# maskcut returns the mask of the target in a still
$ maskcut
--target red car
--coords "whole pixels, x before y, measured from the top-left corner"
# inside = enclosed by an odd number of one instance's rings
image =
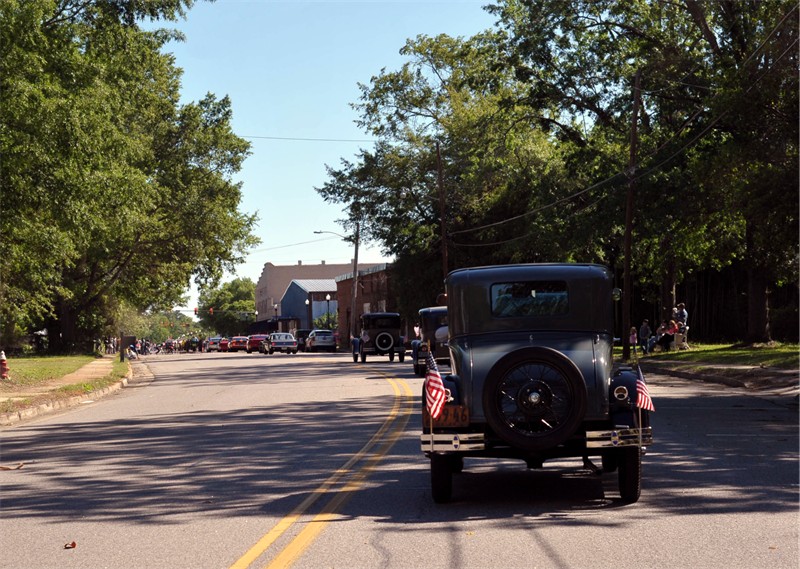
[[[229,339],[224,337],[220,339],[219,344],[219,351],[223,352],[227,352],[229,348]]]
[[[230,339],[228,347],[228,352],[235,352],[241,350],[247,350],[248,346],[248,338],[245,336],[235,336]]]
[[[256,334],[248,337],[247,350],[246,348],[247,353],[252,353],[253,351],[262,352],[265,350],[262,346],[262,342],[270,336],[263,334]]]

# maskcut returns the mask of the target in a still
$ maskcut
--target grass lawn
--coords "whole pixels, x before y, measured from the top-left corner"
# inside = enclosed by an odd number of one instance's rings
[[[116,383],[128,373],[128,362],[120,362],[118,358],[114,358],[111,372],[105,376],[74,384],[61,386],[54,391],[32,397],[15,397],[15,393],[23,394],[35,389],[38,385],[57,380],[75,371],[97,358],[91,355],[80,355],[78,356],[52,356],[16,357],[8,360],[10,380],[3,380],[0,389],[0,395],[11,399],[0,402],[0,413],[11,412],[49,400],[64,399],[76,395],[83,395]]]
[[[691,343],[691,349],[656,353],[644,356],[647,361],[666,360],[687,363],[740,365],[758,367],[770,367],[782,369],[800,369],[800,344],[779,343],[742,346],[738,344],[709,344]],[[618,350],[621,358],[621,348],[615,348],[615,356]]]
[[[76,356],[45,356],[12,358],[8,360],[11,381],[16,385],[34,385],[54,379],[57,379],[75,371],[84,365],[94,360],[96,356],[86,355]]]

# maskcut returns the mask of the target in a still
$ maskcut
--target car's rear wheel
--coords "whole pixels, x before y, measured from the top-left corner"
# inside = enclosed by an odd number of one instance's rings
[[[577,430],[586,412],[587,396],[585,384],[581,374],[574,363],[554,350],[547,348],[529,348],[513,352],[502,358],[492,369],[488,375],[483,394],[484,411],[489,424],[496,434],[512,446],[526,450],[537,451],[553,447],[563,442]]]
[[[618,469],[619,467],[618,478],[619,490],[621,498],[624,503],[635,503],[640,498],[641,490],[641,449],[638,447],[628,447],[620,449]]]
[[[431,455],[431,486],[432,496],[435,503],[446,503],[450,501],[452,497],[452,462],[449,456],[435,453]]]

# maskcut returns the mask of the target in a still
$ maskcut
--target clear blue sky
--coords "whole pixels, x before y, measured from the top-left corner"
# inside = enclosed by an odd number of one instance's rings
[[[242,276],[257,282],[264,264],[320,263],[347,263],[352,260],[353,246],[332,235],[315,235],[314,230],[344,231],[335,221],[343,217],[340,206],[326,204],[313,189],[327,182],[325,166],[339,167],[341,158],[353,160],[360,148],[371,148],[371,142],[328,142],[302,139],[366,140],[370,138],[354,124],[357,114],[349,105],[358,101],[358,82],[366,84],[383,69],[396,71],[406,60],[398,53],[408,39],[421,35],[471,36],[493,26],[494,18],[481,8],[486,0],[418,1],[323,1],[219,0],[214,3],[198,1],[181,23],[161,25],[181,30],[186,36],[186,42],[169,44],[166,50],[176,55],[176,65],[184,70],[182,92],[184,102],[200,100],[207,92],[232,98],[234,132],[252,142],[252,154],[235,180],[243,182],[243,198],[239,210],[260,215],[256,233],[263,242],[248,255],[246,262],[224,280]],[[386,260],[377,245],[367,244],[359,250],[359,262],[381,262]],[[196,293],[192,291],[189,307],[195,306]]]

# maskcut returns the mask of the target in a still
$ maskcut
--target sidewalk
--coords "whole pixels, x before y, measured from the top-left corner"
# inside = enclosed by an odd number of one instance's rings
[[[691,380],[721,384],[753,391],[800,397],[800,372],[793,370],[743,365],[721,365],[698,362],[688,362],[671,360],[642,358],[638,360],[643,373],[658,373]]]
[[[42,401],[49,394],[64,386],[89,382],[109,375],[112,371],[114,361],[120,355],[106,355],[87,364],[75,371],[60,378],[9,393],[0,392],[0,403],[29,399]],[[55,398],[9,413],[0,413],[0,426],[5,426],[27,419],[96,400],[120,389],[126,385],[131,375],[130,369],[127,376],[114,384],[87,394],[65,398]]]

